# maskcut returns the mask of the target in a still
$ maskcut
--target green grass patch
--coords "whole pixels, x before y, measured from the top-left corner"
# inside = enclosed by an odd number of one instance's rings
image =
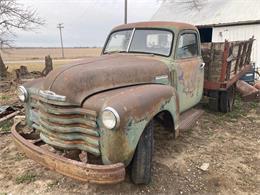
[[[36,173],[33,173],[32,171],[28,171],[26,172],[21,175],[17,177],[16,178],[16,183],[19,184],[24,183],[28,184],[36,180],[36,175],[37,177]]]
[[[8,100],[12,97],[7,95],[6,95],[2,95],[1,98],[1,100]]]
[[[12,124],[13,126],[13,122],[10,120],[3,122],[0,126],[0,131],[3,132],[9,132],[11,129]]]
[[[252,109],[257,109],[259,107],[259,103],[255,102],[245,102],[238,96],[237,95],[234,106],[233,111],[226,114],[224,115],[227,117],[234,118],[243,117],[247,116],[248,112]]]
[[[20,161],[26,158],[24,154],[18,153],[15,157],[15,161]]]
[[[208,106],[205,106],[204,108],[206,112],[210,113],[215,115],[215,118],[214,123],[220,125],[224,121],[236,122],[236,118],[237,119],[241,117],[246,117],[249,111],[253,109],[258,109],[260,105],[259,103],[255,102],[244,102],[238,94],[235,99],[235,102],[233,106],[233,111],[231,112],[226,113],[216,112],[209,109]]]

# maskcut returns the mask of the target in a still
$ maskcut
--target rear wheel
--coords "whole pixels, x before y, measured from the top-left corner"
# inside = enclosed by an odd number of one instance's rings
[[[210,91],[209,94],[209,109],[217,112],[218,110],[219,112],[219,91]]]
[[[131,178],[134,184],[147,184],[150,182],[151,178],[152,157],[154,143],[153,132],[154,128],[153,121],[150,121],[144,130],[139,140],[133,159],[131,167]]]
[[[233,107],[235,99],[235,90],[234,85],[232,86],[226,91],[224,91],[220,92],[220,98],[219,96],[220,100],[218,101],[220,101],[219,108],[220,111],[225,113],[230,112],[233,110]]]

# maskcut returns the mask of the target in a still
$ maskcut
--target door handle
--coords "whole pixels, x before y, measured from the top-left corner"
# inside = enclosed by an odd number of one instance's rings
[[[205,63],[203,63],[205,62],[201,63],[200,68],[201,69],[203,69],[205,67]]]

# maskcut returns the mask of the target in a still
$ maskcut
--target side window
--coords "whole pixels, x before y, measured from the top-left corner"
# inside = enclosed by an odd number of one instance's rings
[[[177,58],[188,58],[193,57],[198,55],[198,48],[197,35],[194,33],[183,33],[185,34],[181,34],[181,36],[180,36],[177,49],[177,53],[176,54]]]

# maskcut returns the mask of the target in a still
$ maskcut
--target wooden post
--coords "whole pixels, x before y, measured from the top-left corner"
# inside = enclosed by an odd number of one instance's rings
[[[2,59],[1,54],[0,55],[0,80],[5,77],[7,76],[7,71],[8,67],[6,67]]]
[[[45,76],[50,72],[53,70],[53,66],[52,57],[51,59],[50,55],[46,56],[45,57],[45,67],[42,72],[43,75]]]

